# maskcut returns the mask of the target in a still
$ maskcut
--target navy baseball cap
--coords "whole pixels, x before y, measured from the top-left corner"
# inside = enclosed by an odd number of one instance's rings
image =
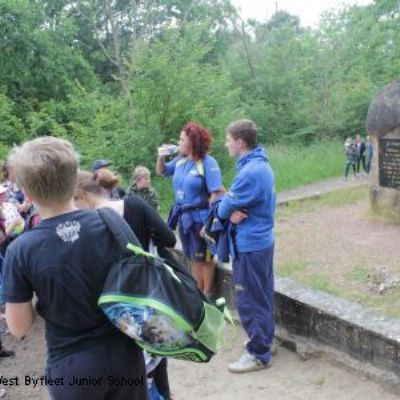
[[[112,165],[112,162],[105,160],[95,160],[92,166],[92,171],[94,172],[99,169],[102,168],[104,168],[108,166]]]

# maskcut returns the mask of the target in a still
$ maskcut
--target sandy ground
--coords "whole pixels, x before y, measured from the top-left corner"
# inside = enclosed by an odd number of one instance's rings
[[[383,399],[387,400],[398,399],[396,395],[388,393],[379,385],[363,378],[339,366],[334,365],[324,358],[302,361],[297,354],[283,347],[278,347],[278,354],[274,357],[271,368],[261,371],[244,374],[230,374],[226,368],[229,362],[233,361],[242,354],[245,335],[241,330],[233,347],[224,349],[209,364],[199,365],[189,364],[173,360],[170,364],[170,379],[175,396],[174,400],[194,399],[231,400],[262,400],[266,399],[305,400],[350,400],[354,399],[371,400]]]
[[[277,219],[276,228],[276,244],[275,263],[277,274],[285,275],[318,289],[324,290],[377,310],[391,316],[399,316],[400,296],[400,286],[395,287],[382,295],[371,292],[368,286],[368,282],[374,274],[376,270],[386,266],[394,277],[400,278],[400,226],[371,219],[368,215],[368,201],[365,199],[353,204],[337,207],[322,207],[310,212],[300,212],[289,216]]]
[[[229,373],[226,369],[227,364],[240,356],[245,338],[244,333],[239,329],[236,341],[227,346],[207,364],[201,364],[172,360],[169,365],[170,381],[175,400],[198,400],[202,399],[225,400],[262,400],[266,399],[305,400],[359,400],[395,400],[399,397],[385,391],[383,387],[341,367],[330,363],[327,359],[322,358],[303,361],[293,352],[280,346],[271,368],[254,373],[237,375]],[[42,320],[37,320],[32,330],[24,341],[18,342],[10,336],[3,337],[4,347],[16,349],[16,357],[0,360],[0,370],[4,378],[19,377],[20,382],[18,386],[8,387],[7,400],[44,400],[48,398],[43,387],[34,388],[24,384],[25,376],[39,377],[43,374],[45,353],[43,336],[44,332]]]

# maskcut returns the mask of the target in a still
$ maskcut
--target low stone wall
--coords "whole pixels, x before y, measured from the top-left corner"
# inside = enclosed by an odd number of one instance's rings
[[[275,288],[276,314],[276,321],[281,331],[293,338],[302,338],[321,345],[321,348],[328,346],[338,351],[336,359],[346,361],[345,357],[341,357],[340,353],[350,356],[363,364],[367,363],[371,366],[387,373],[388,381],[395,381],[400,382],[400,320],[387,318],[346,300],[334,297],[325,293],[303,287],[290,279],[284,278],[277,278]],[[234,291],[231,278],[232,272],[228,264],[218,266],[217,279],[218,294],[225,296],[229,305],[234,308]],[[385,377],[381,373],[379,377]]]
[[[309,338],[333,347],[350,355],[361,361],[366,362],[394,373],[400,377],[400,320],[390,319],[343,299],[332,296],[322,292],[302,287],[290,279],[276,279],[276,317],[277,323],[284,327],[288,332]]]
[[[323,292],[307,288],[288,278],[275,278],[275,317],[277,324],[277,336],[298,352],[303,358],[323,352],[331,358],[374,378],[393,384],[392,388],[400,395],[400,319],[392,319],[371,311],[344,299],[335,297]],[[231,265],[219,263],[217,268],[216,277],[216,295],[224,296],[229,307],[235,313],[235,296],[232,281],[232,272]],[[176,255],[184,265],[188,263],[181,251],[177,249]]]

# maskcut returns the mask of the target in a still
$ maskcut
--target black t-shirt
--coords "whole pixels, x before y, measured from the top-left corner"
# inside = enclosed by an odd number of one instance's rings
[[[168,227],[157,212],[142,199],[137,196],[129,196],[124,199],[124,210],[123,217],[132,229],[144,249],[149,251],[149,244],[151,239],[156,246],[167,247],[175,247],[176,239],[174,232],[170,229]]]
[[[3,275],[3,294],[6,302],[15,303],[27,302],[31,300],[35,291],[38,298],[37,311],[46,320],[46,338],[48,349],[48,361],[49,365],[65,356],[90,346],[100,346],[107,340],[118,341],[118,335],[123,341],[123,336],[106,318],[97,304],[108,270],[112,263],[121,257],[120,249],[96,211],[78,210],[63,215],[43,220],[30,231],[23,234],[9,246],[6,256]]]

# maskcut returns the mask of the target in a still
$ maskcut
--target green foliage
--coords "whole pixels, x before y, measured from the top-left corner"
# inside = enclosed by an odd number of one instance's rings
[[[14,111],[15,105],[5,94],[0,92],[0,121],[1,126],[0,135],[0,143],[5,147],[10,146],[24,139],[24,131],[23,126],[20,120],[14,115]]]
[[[135,1],[89,0],[76,1],[64,0],[0,0],[0,155],[6,147],[32,137],[51,134],[71,139],[79,148],[84,168],[97,158],[112,159],[124,178],[128,179],[133,165],[142,164],[154,167],[156,148],[163,142],[176,141],[181,127],[190,120],[196,120],[209,128],[214,137],[213,154],[226,172],[224,184],[229,187],[235,168],[223,147],[225,126],[231,121],[243,117],[253,118],[260,129],[260,141],[266,144],[277,177],[278,191],[341,174],[344,162],[341,139],[362,132],[369,102],[379,88],[398,77],[400,65],[399,3],[391,0],[379,1],[365,7],[352,6],[324,14],[318,29],[306,29],[301,26],[298,17],[279,11],[264,23],[239,21],[229,0],[164,0],[147,4]]]
[[[15,101],[23,103],[22,107],[18,110],[21,117],[27,112],[38,109],[38,103],[49,99],[64,100],[77,81],[90,88],[94,88],[96,84],[96,78],[87,62],[73,46],[75,33],[75,28],[71,20],[67,16],[56,23],[45,18],[43,4],[26,0],[0,0],[0,49],[1,53],[0,62],[0,85],[6,87],[6,94]]]
[[[150,44],[143,43],[138,49],[135,57],[136,61],[132,66],[131,76],[133,105],[140,109],[140,122],[148,131],[149,135],[155,135],[158,143],[165,142],[175,139],[183,126],[190,120],[195,120],[206,125],[213,133],[218,135],[234,115],[239,91],[231,88],[231,82],[229,76],[222,68],[204,61],[213,47],[209,44],[205,44],[202,39],[203,27],[186,26],[184,33],[175,29],[167,29],[163,32],[163,36]]]
[[[276,176],[277,186],[277,191],[287,190],[295,187],[341,175],[343,171],[345,160],[343,152],[343,144],[337,141],[323,141],[313,143],[309,146],[295,145],[276,145],[272,147],[267,147],[269,157]]]

